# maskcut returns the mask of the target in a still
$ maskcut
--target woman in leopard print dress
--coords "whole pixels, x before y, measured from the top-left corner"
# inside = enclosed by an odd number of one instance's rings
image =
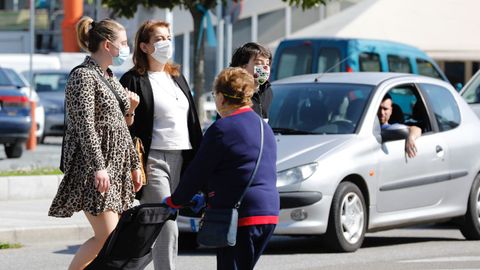
[[[135,192],[141,187],[139,161],[126,125],[132,123],[133,111],[138,104],[138,96],[124,89],[113,75],[108,66],[112,64],[119,64],[129,53],[125,29],[115,21],[106,19],[96,23],[89,17],[80,20],[77,26],[78,40],[82,48],[91,52],[91,56],[87,56],[82,66],[74,69],[70,75],[65,91],[67,124],[63,152],[65,174],[50,208],[49,215],[57,217],[70,217],[74,212],[83,211],[93,228],[94,235],[81,246],[71,263],[69,269],[83,269],[97,255],[111,231],[114,229],[119,219],[119,214],[132,206]],[[113,91],[117,93],[126,112],[122,112],[120,104]],[[101,80],[102,75],[108,82]]]

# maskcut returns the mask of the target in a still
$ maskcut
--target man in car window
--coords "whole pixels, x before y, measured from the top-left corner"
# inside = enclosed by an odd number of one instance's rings
[[[377,113],[382,129],[390,128],[395,126],[393,125],[404,125],[402,124],[390,124],[389,121],[392,115],[393,109],[392,110],[393,104],[392,98],[388,93],[383,98]],[[406,140],[405,147],[405,151],[408,157],[412,158],[416,156],[417,149],[415,144],[415,140],[420,137],[422,132],[420,128],[416,126],[408,126],[409,130],[409,134]]]

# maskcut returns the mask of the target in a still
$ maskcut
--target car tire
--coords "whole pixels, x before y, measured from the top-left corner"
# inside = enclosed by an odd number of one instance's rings
[[[460,230],[463,236],[468,240],[480,240],[480,173],[475,178],[472,185],[469,196],[468,201],[467,207],[467,211],[464,217],[464,219],[460,226]]]
[[[366,206],[363,195],[358,186],[350,182],[342,182],[339,185],[334,195],[332,202],[326,235],[326,239],[329,244],[329,248],[338,252],[353,252],[360,248],[363,242],[365,235],[367,221]]]
[[[11,144],[5,145],[5,151],[7,158],[20,158],[23,152],[23,147],[21,143],[13,143],[15,144]]]

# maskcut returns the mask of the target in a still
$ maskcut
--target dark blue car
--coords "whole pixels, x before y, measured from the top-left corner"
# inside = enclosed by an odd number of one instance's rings
[[[7,158],[18,158],[22,155],[24,143],[25,143],[28,137],[31,126],[30,105],[29,98],[14,87],[8,86],[0,86],[0,144],[4,144]]]

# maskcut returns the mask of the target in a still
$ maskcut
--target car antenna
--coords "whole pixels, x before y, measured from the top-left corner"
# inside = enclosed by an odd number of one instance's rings
[[[318,81],[324,74],[328,73],[335,68],[347,60],[352,54],[353,53],[351,53],[340,61],[339,61],[325,71],[320,74],[319,76],[315,77],[314,82],[318,82]]]

